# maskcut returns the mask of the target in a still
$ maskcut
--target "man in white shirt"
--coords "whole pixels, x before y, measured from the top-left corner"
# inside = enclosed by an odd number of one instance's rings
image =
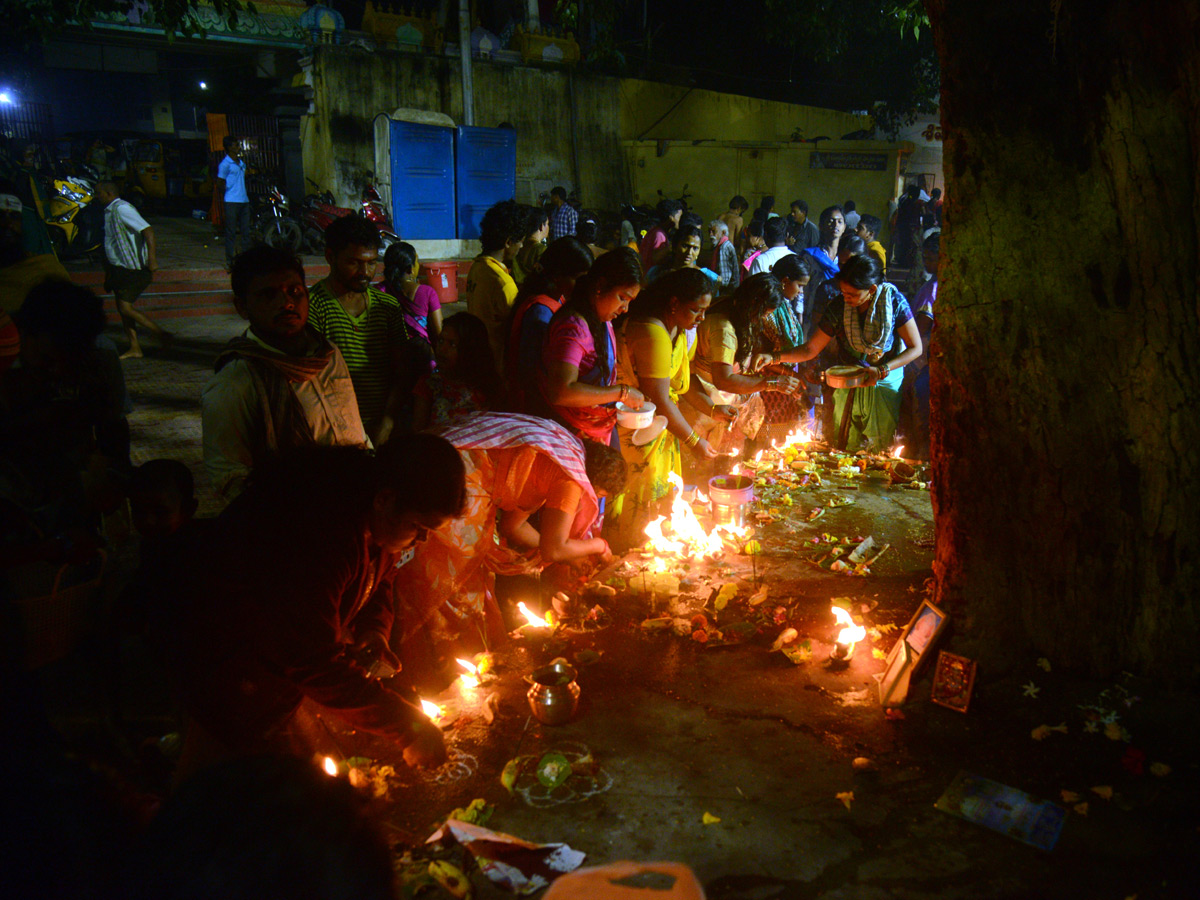
[[[235,259],[231,278],[236,311],[250,323],[246,333],[232,339],[217,359],[215,372],[202,394],[202,442],[204,462],[219,499],[226,503],[240,493],[252,469],[282,452],[310,445],[370,446],[362,423],[351,378],[339,349],[308,326],[309,302],[301,261],[288,251],[263,245],[252,248]]]
[[[776,217],[767,220],[763,227],[763,237],[768,249],[759,254],[751,265],[749,272],[752,275],[770,271],[772,266],[782,257],[793,252],[786,244],[787,226],[787,220],[782,217]]]
[[[120,355],[121,359],[143,357],[136,329],[139,325],[154,333],[165,345],[173,336],[132,306],[150,283],[158,267],[155,236],[152,228],[131,203],[120,199],[116,185],[110,181],[101,181],[95,189],[96,199],[104,205],[105,290],[114,293],[117,309],[130,344],[129,349]]]

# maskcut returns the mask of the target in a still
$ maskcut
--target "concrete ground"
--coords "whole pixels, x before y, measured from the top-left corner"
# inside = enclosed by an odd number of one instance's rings
[[[933,522],[928,492],[893,488],[879,471],[867,473],[856,492],[834,477],[818,492],[794,491],[795,505],[758,531],[764,554],[755,559],[730,551],[722,563],[684,566],[686,600],[637,597],[642,557],[631,555],[605,628],[517,640],[498,650],[496,679],[473,691],[454,684],[433,698],[454,710],[446,731],[452,762],[436,772],[408,771],[394,749],[343,729],[324,716],[329,754],[340,760],[361,755],[398,770],[383,808],[394,838],[418,845],[450,811],[480,797],[494,809],[488,827],[537,842],[567,842],[594,864],[621,859],[682,861],[695,868],[711,898],[1122,898],[1197,897],[1197,706],[1195,699],[1131,677],[1100,684],[1014,656],[1003,671],[981,671],[966,715],[931,703],[930,666],[919,675],[900,714],[884,715],[873,676],[921,599],[931,565]],[[136,462],[167,455],[187,461],[201,477],[202,513],[214,510],[199,463],[198,397],[216,351],[241,325],[234,316],[180,321],[176,344],[125,364]],[[959,771],[975,773],[1060,803],[1069,790],[1066,822],[1056,849],[1046,852],[936,810],[933,805]],[[531,719],[524,675],[559,655],[579,662],[581,703],[574,722],[551,728]],[[817,566],[812,538],[873,535],[891,547],[863,578],[839,575]],[[125,672],[123,736],[134,743],[170,729],[173,719],[133,665]],[[553,749],[580,763],[580,772],[552,791],[523,770],[510,795],[499,779],[507,762],[525,756],[530,766]],[[78,680],[51,675],[60,689],[50,694],[58,724],[73,734],[86,733],[96,705]],[[830,663],[833,597],[844,601],[871,631],[845,668]],[[732,641],[724,647],[642,627],[644,619],[665,613],[686,619],[699,610]],[[770,646],[789,625],[811,656],[794,663]],[[739,586],[738,597],[717,612],[713,589],[728,582]],[[966,652],[952,622],[937,649]],[[481,898],[502,896],[477,871],[471,878]],[[1097,722],[1083,706],[1095,706],[1116,723],[1116,733]],[[508,591],[537,605],[537,585]],[[756,577],[768,589],[765,601],[751,606]],[[807,517],[818,503],[828,511],[812,523]],[[1035,740],[1035,728],[1066,725]],[[497,705],[489,717],[484,699],[495,694]],[[834,509],[831,496],[856,501]]]

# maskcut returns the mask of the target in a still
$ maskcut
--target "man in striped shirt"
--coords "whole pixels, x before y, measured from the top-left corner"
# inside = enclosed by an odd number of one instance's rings
[[[119,198],[117,187],[112,181],[102,181],[95,188],[96,199],[104,205],[105,288],[114,294],[117,309],[130,344],[129,349],[120,355],[121,359],[143,357],[137,334],[139,324],[154,334],[165,344],[173,337],[143,313],[135,309],[133,304],[150,283],[158,267],[155,236],[152,228],[132,204]]]
[[[368,434],[377,445],[382,444],[390,433],[402,401],[402,391],[407,375],[407,346],[411,337],[403,319],[403,312],[397,299],[370,286],[380,260],[381,238],[375,224],[358,215],[348,215],[330,224],[325,234],[325,255],[330,267],[330,276],[311,287],[309,322],[315,330],[337,346],[345,359],[354,387],[362,420]]]

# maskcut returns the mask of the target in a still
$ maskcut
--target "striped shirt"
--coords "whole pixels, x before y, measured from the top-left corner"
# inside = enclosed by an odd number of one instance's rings
[[[331,290],[326,278],[309,289],[309,324],[338,347],[346,363],[358,402],[360,414],[369,434],[373,431],[385,415],[387,400],[400,374],[400,363],[409,334],[403,320],[402,310],[395,298],[373,288],[368,288],[367,309],[358,316],[351,316]]]
[[[142,233],[150,226],[131,203],[117,198],[104,209],[105,254],[109,262],[114,265],[129,269],[138,270],[145,268],[147,260],[146,245]]]

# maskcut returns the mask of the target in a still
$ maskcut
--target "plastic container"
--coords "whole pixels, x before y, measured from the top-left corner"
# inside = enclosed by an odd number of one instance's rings
[[[580,869],[557,878],[546,893],[543,900],[704,900],[705,892],[692,870],[683,864],[671,862],[632,862],[622,861],[598,867]]]
[[[635,409],[620,402],[616,403],[616,408],[618,425],[634,430],[644,428],[653,422],[655,411],[655,405],[647,401],[643,403],[642,407]]]
[[[424,263],[420,265],[419,273],[423,281],[435,290],[442,305],[453,303],[458,300],[458,289],[457,285],[458,265],[454,259]]]

